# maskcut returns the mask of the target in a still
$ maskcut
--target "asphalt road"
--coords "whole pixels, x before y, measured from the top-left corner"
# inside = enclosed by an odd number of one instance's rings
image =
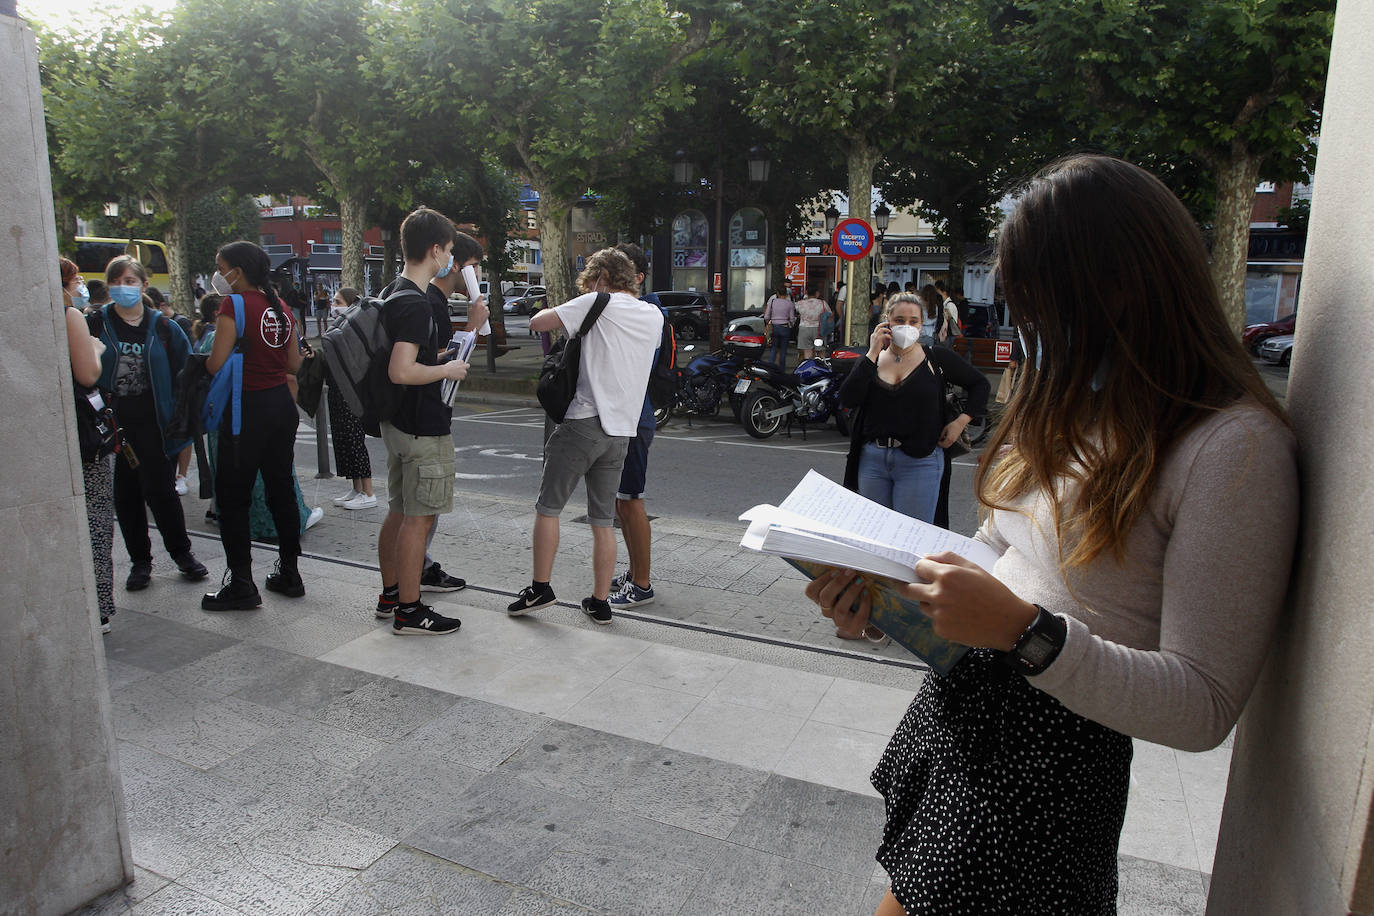
[[[769,440],[753,440],[739,424],[721,419],[708,420],[676,418],[656,435],[650,454],[647,505],[652,516],[734,523],[742,512],[759,503],[779,503],[810,468],[839,481],[842,477],[848,442],[831,427],[809,430],[805,441],[798,429],[790,438],[780,433]],[[529,498],[532,507],[538,490],[542,461],[543,414],[538,409],[460,404],[454,410],[453,432],[458,462],[458,486]],[[951,493],[951,516],[956,530],[970,534],[976,527],[976,510],[972,496],[973,455],[956,461]],[[302,469],[317,467],[315,433],[304,420],[297,437],[297,465]],[[380,439],[367,439],[375,476],[385,477],[385,453]],[[583,509],[585,498],[579,490],[569,504],[570,511]]]

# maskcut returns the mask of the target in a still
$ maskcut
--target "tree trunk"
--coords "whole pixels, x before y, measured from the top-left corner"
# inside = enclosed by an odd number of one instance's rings
[[[1213,225],[1212,271],[1223,310],[1236,334],[1240,334],[1246,323],[1245,285],[1250,221],[1262,157],[1253,154],[1236,143],[1229,160],[1218,163],[1216,209]]]
[[[194,293],[189,270],[188,217],[189,204],[184,200],[178,199],[165,202],[172,218],[164,233],[164,243],[167,249],[169,284],[168,297],[175,311],[188,315],[193,313]]]
[[[575,296],[574,276],[569,251],[570,213],[573,201],[563,200],[554,201],[547,189],[535,187],[539,194],[536,212],[540,234],[544,265],[544,284],[547,289],[547,305],[555,306],[567,301]]]
[[[398,263],[400,254],[399,229],[395,229],[393,238],[384,241],[383,245],[384,251],[384,262],[381,277],[382,288],[391,283],[398,274]]]
[[[882,157],[880,151],[860,139],[851,143],[847,157],[848,173],[849,217],[862,219],[872,225],[872,174]],[[849,346],[861,344],[868,339],[868,321],[871,309],[871,292],[872,278],[871,261],[866,257],[850,263],[850,284],[852,288],[847,299],[850,304],[846,310],[844,341]]]
[[[341,286],[364,290],[364,239],[367,197],[356,192],[339,194],[341,226]],[[342,193],[342,187],[335,190]]]

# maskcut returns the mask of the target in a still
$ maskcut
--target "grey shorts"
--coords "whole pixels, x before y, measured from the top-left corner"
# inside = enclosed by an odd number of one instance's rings
[[[456,464],[452,435],[434,436],[415,436],[400,431],[384,421],[380,426],[388,458],[388,490],[389,510],[411,517],[434,516],[452,511]]]
[[[535,509],[540,516],[558,517],[566,505],[579,480],[585,480],[587,495],[587,514],[589,525],[600,527],[612,527],[615,515],[615,496],[625,459],[629,437],[608,436],[601,427],[599,417],[566,420],[556,428],[546,443],[544,465],[539,494]]]

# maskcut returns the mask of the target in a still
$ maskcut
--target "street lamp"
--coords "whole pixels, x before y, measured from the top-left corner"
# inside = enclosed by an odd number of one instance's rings
[[[748,172],[750,181],[756,183],[767,182],[771,163],[766,151],[761,146],[753,146],[748,153]]]
[[[881,203],[873,212],[876,231],[880,239],[885,235],[890,223],[890,216],[891,212],[885,203]]]
[[[688,184],[692,181],[695,165],[688,159],[687,154],[684,150],[679,150],[675,153],[673,168],[673,179],[675,183],[682,185]]]
[[[835,229],[839,219],[840,213],[833,203],[824,211],[825,225],[827,236],[833,235]]]

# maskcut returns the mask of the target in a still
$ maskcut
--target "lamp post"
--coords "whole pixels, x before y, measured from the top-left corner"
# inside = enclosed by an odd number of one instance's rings
[[[884,203],[880,203],[873,213],[877,240],[875,247],[874,264],[877,274],[881,276],[884,265],[882,250],[882,242],[890,223],[891,209]]]
[[[715,209],[713,227],[714,243],[708,247],[708,285],[712,288],[713,302],[710,318],[710,344],[713,351],[721,346],[728,302],[728,288],[725,236],[723,230],[723,205],[727,197],[731,202],[753,200],[757,195],[757,187],[767,181],[771,163],[766,150],[757,145],[748,149],[747,174],[751,187],[726,186],[723,165],[723,154],[717,150],[715,177],[707,189],[700,187],[694,188],[692,193],[700,193],[714,201]],[[677,185],[692,185],[696,167],[684,150],[678,150],[674,156],[673,179]],[[718,272],[722,279],[720,293],[714,294],[714,279]],[[719,297],[717,306],[715,295]]]

